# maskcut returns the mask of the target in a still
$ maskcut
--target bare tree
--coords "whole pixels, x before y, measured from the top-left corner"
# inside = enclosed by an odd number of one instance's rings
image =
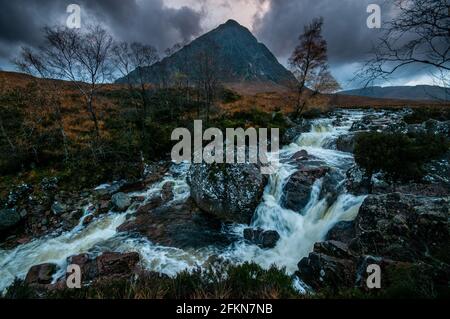
[[[130,44],[124,42],[114,45],[112,50],[114,63],[120,73],[126,80],[131,91],[135,91],[137,89],[141,97],[142,103],[143,117],[145,118],[148,114],[148,98],[147,94],[149,81],[148,76],[148,68],[160,60],[156,49],[152,46],[136,42]],[[134,71],[133,75],[130,74]]]
[[[438,75],[444,72],[448,75],[450,71],[450,28],[449,5],[448,0],[395,0],[394,5],[398,13],[387,25],[383,35],[374,48],[374,55],[365,65],[362,71],[358,73],[356,78],[365,81],[366,86],[377,80],[387,79],[398,70],[410,65],[418,65],[427,66],[436,71]]]
[[[128,42],[121,42],[119,43],[115,43],[112,49],[112,61],[116,69],[119,73],[121,77],[127,81],[127,85],[131,93],[133,90],[133,83],[130,74],[134,69],[132,63],[132,53],[129,46]]]
[[[127,81],[131,96],[134,96],[134,93],[138,93],[140,97],[141,111],[140,115],[142,146],[145,148],[147,136],[146,131],[146,122],[152,110],[150,110],[150,104],[148,94],[149,88],[148,70],[150,66],[159,61],[159,57],[157,51],[154,47],[135,42],[130,44],[124,42],[114,45],[113,50],[112,49],[114,63],[121,74]]]
[[[317,73],[313,73],[310,78],[307,82],[312,92],[311,95],[312,96],[318,95],[320,93],[333,93],[341,89],[340,85],[330,72],[327,65],[324,65]]]
[[[69,160],[68,138],[64,128],[63,117],[61,110],[61,106],[62,86],[55,81],[38,81],[34,81],[34,85],[39,88],[39,92],[45,92],[45,97],[46,103],[49,103],[49,110],[53,113],[62,139],[65,161]],[[22,48],[20,58],[15,61],[15,63],[20,70],[31,75],[49,79],[53,77],[52,69],[45,66],[42,55],[32,51],[30,48]]]
[[[298,44],[289,60],[289,65],[297,80],[293,85],[295,92],[295,118],[299,117],[303,111],[307,103],[308,97],[314,96],[320,93],[329,93],[339,89],[339,85],[329,71],[327,61],[327,44],[322,35],[323,18],[316,18],[308,25],[304,27],[304,33],[300,35]]]
[[[218,50],[214,43],[209,43],[194,57],[193,76],[198,94],[198,102],[202,101],[206,110],[206,120],[209,124],[210,113],[211,107],[215,101],[220,84],[220,78],[223,73],[218,62]],[[199,116],[200,114],[200,110],[198,110]]]
[[[87,110],[94,124],[95,134],[97,138],[101,135],[96,112],[94,106],[94,100],[98,92],[99,86],[108,81],[111,77],[110,52],[112,41],[111,36],[103,29],[99,26],[88,27],[87,32],[79,32],[75,30],[62,27],[49,28],[45,28],[45,42],[37,54],[39,60],[42,65],[40,67],[53,76],[60,79],[66,79],[72,81],[76,86],[86,101]]]
[[[144,45],[140,43],[132,43],[130,47],[131,47],[131,60],[132,64],[136,71],[138,83],[139,84],[143,107],[143,115],[145,119],[149,113],[149,105],[147,93],[147,89],[146,85],[149,82],[147,78],[148,72],[149,67],[160,60],[157,51],[154,47],[148,45]]]

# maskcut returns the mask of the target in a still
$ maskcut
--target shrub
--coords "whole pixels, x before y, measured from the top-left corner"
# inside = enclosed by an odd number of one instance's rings
[[[253,263],[245,263],[241,265],[225,266],[218,271],[213,269],[188,271],[181,272],[173,278],[152,272],[141,274],[135,281],[128,278],[111,278],[104,280],[98,280],[91,285],[77,289],[69,289],[45,291],[40,291],[28,286],[18,279],[9,287],[5,298],[35,298],[40,297],[62,299],[72,298],[121,299],[125,298],[138,299],[158,298],[173,299],[229,298],[240,299],[268,298],[272,299],[281,298],[297,298],[302,297],[294,290],[292,279],[283,269],[278,269],[274,266],[266,270]]]
[[[423,177],[423,164],[432,159],[443,155],[449,148],[448,140],[444,136],[427,134],[409,135],[393,133],[385,133],[371,132],[367,133],[360,133],[357,137],[355,149],[355,162],[365,170],[370,181],[373,174],[382,171],[393,184],[399,181],[405,181],[418,180]]]
[[[446,108],[418,108],[413,110],[411,114],[409,114],[404,117],[404,121],[408,124],[419,124],[424,122],[430,119],[441,121],[445,121],[450,120],[450,109]]]
[[[242,98],[239,94],[232,90],[224,88],[221,92],[221,100],[226,104],[235,102],[241,99]]]

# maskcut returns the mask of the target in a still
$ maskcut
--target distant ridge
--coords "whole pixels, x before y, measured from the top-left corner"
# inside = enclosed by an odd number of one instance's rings
[[[423,85],[418,85],[416,86],[400,86],[382,87],[376,86],[352,90],[338,92],[339,95],[344,95],[368,97],[375,98],[394,99],[417,100],[423,100],[447,102],[450,101],[450,88],[446,88],[437,86]]]
[[[293,74],[280,64],[276,58],[264,44],[258,42],[251,32],[234,20],[229,20],[215,29],[201,36],[170,56],[157,63],[152,66],[147,68],[146,73],[147,81],[151,83],[161,83],[163,73],[165,77],[180,73],[189,76],[193,71],[193,67],[196,62],[196,56],[208,49],[211,53],[211,47],[214,47],[215,62],[217,63],[220,70],[224,70],[221,74],[221,81],[227,83],[256,83],[280,85],[286,85],[290,82],[295,80]],[[133,80],[136,76],[136,70],[127,75]],[[117,80],[116,83],[123,83],[127,81],[126,77]]]

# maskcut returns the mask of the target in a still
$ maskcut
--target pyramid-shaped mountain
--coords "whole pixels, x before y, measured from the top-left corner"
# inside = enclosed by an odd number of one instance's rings
[[[145,70],[146,81],[150,83],[160,83],[174,78],[177,74],[193,78],[195,73],[200,71],[202,66],[197,64],[205,63],[201,59],[208,59],[212,57],[214,66],[219,74],[219,79],[225,83],[254,83],[286,85],[295,79],[292,73],[279,63],[276,58],[264,44],[258,42],[251,32],[234,20],[230,20],[215,29],[199,37],[172,55],[153,65]],[[133,82],[137,75],[135,70],[128,75]],[[128,79],[120,78],[117,83],[125,83]]]

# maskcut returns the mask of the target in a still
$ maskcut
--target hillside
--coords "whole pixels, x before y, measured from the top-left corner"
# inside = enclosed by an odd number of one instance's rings
[[[374,98],[395,99],[417,100],[445,101],[450,101],[450,89],[437,86],[419,85],[417,86],[401,86],[381,87],[377,86],[339,92],[338,94],[343,95],[358,96]]]

